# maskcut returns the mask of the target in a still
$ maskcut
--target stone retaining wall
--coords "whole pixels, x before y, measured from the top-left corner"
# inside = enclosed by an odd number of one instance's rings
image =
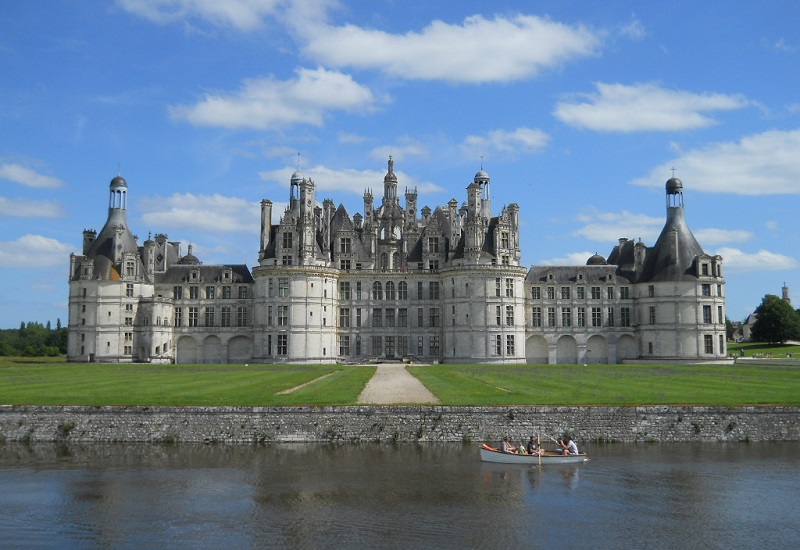
[[[385,406],[313,407],[139,407],[17,406],[0,406],[0,441],[34,442],[47,441],[92,442],[186,442],[253,443],[317,441],[364,442],[368,441],[427,442],[498,441],[505,433],[517,440],[539,433],[554,436],[570,429],[578,441],[646,441],[669,442],[709,441],[800,441],[800,407],[738,407],[734,408],[673,406],[623,407],[456,407],[434,406],[403,407]]]

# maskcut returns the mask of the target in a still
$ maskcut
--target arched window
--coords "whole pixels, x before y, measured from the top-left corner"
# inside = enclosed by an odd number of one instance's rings
[[[408,299],[408,295],[407,284],[405,281],[401,281],[398,285],[398,299],[402,300],[406,300]]]
[[[394,300],[396,299],[395,292],[395,287],[394,282],[390,281],[385,284],[385,296],[387,300]]]
[[[378,300],[383,299],[381,282],[376,281],[373,283],[372,292],[372,298]]]

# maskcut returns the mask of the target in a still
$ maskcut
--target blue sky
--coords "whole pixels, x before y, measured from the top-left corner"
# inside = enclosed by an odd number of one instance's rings
[[[278,0],[67,0],[1,3],[0,16],[0,269],[3,285],[0,327],[17,327],[21,321],[67,321],[69,253],[80,251],[83,228],[100,230],[106,219],[109,181],[120,172],[129,183],[128,220],[140,242],[159,231],[187,246],[205,263],[257,263],[260,199],[274,200],[276,221],[288,197],[288,179],[298,164],[317,184],[317,197],[344,204],[351,215],[363,210],[363,189],[371,187],[379,200],[388,154],[393,154],[400,189],[417,187],[420,207],[465,200],[465,189],[481,165],[491,175],[493,210],[515,201],[521,206],[523,265],[584,263],[596,251],[606,256],[621,236],[653,245],[665,219],[664,183],[673,173],[683,181],[687,221],[706,252],[724,256],[729,318],[741,321],[767,293],[779,294],[784,281],[790,286],[795,307],[800,306],[798,194],[800,190],[800,2],[639,2],[505,1],[481,2]]]

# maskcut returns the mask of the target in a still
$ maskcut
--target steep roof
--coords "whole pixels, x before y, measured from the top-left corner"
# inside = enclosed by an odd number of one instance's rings
[[[683,207],[670,207],[668,211],[666,224],[652,249],[649,248],[640,280],[642,282],[661,282],[689,280],[695,278],[693,266],[697,256],[703,255],[704,251],[686,224]]]

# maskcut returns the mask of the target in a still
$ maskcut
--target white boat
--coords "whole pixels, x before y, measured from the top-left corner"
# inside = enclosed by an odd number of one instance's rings
[[[481,460],[485,462],[508,464],[526,464],[530,465],[547,464],[583,463],[589,460],[588,456],[584,452],[577,455],[565,455],[545,450],[541,456],[537,455],[520,454],[504,453],[498,449],[492,448],[484,443],[480,449]]]

